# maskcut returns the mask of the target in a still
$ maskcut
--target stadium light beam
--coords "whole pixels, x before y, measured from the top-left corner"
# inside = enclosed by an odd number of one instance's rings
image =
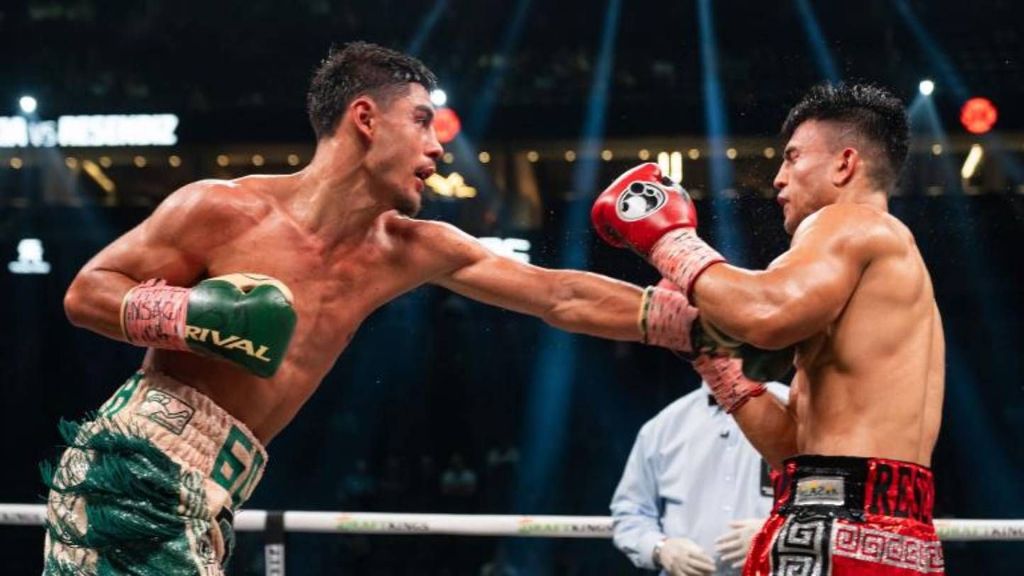
[[[545,326],[531,386],[526,433],[523,442],[519,509],[527,510],[544,509],[545,486],[549,486],[564,450],[564,437],[575,363],[575,339],[571,334]],[[622,0],[610,0],[605,15],[601,42],[581,135],[579,160],[573,168],[573,186],[580,194],[570,201],[560,253],[560,268],[588,269],[590,243],[589,214],[597,184],[600,144],[604,131],[609,90],[614,61],[614,50]]]
[[[797,0],[797,6],[802,24],[812,50],[819,73],[824,78],[832,83],[838,83],[841,79],[838,69],[826,43],[819,24],[809,0]]]
[[[955,100],[961,103],[966,102],[972,95],[966,84],[954,66],[952,60],[948,57],[912,10],[908,0],[896,0],[894,4],[897,10],[930,61],[931,67],[938,71],[940,82],[949,87]],[[996,133],[990,132],[984,135],[985,143],[1015,184],[1024,183],[1024,166],[1011,154],[1007,152],[1008,148]]]
[[[923,79],[919,84],[919,91],[921,95],[925,96],[929,96],[933,93],[935,88],[935,82],[929,79]]]
[[[704,108],[709,146],[709,195],[712,207],[715,236],[720,251],[732,262],[741,264],[745,261],[735,207],[723,193],[733,188],[733,170],[730,162],[726,161],[726,135],[728,130],[718,64],[717,40],[714,28],[711,0],[699,0],[698,5]]]
[[[542,330],[540,345],[530,384],[522,449],[517,508],[521,510],[543,510],[551,507],[549,486],[558,484],[560,463],[564,463],[573,384],[576,378],[578,338],[546,325]],[[591,244],[589,211],[596,191],[612,74],[614,69],[615,49],[622,0],[608,0],[603,22],[602,33],[580,137],[578,160],[573,167],[572,186],[577,193],[568,202],[560,251],[560,268],[588,269]],[[528,554],[522,546],[515,547],[516,554],[526,567],[525,573],[542,573],[551,552],[551,543],[533,545]]]
[[[518,0],[514,8],[513,14],[505,30],[498,49],[494,51],[494,59],[481,88],[477,91],[472,106],[469,111],[465,125],[466,133],[475,141],[481,141],[485,135],[490,122],[494,107],[498,98],[502,81],[509,66],[509,61],[520,41],[532,0]]]
[[[430,11],[418,27],[416,34],[407,47],[406,52],[411,55],[418,56],[421,52],[424,45],[436,26],[448,3],[448,0],[436,0]]]
[[[498,49],[494,52],[496,60],[479,88],[474,90],[475,97],[463,118],[461,130],[452,142],[446,144],[446,148],[454,150],[456,159],[454,168],[465,174],[478,190],[478,198],[496,212],[500,211],[500,198],[497,193],[498,189],[491,174],[483,168],[477,160],[480,151],[477,147],[487,130],[500,90],[502,81],[508,68],[508,61],[520,42],[531,4],[531,0],[517,0],[509,25],[505,29]]]
[[[978,456],[971,468],[988,478],[1002,478],[1010,468],[1000,450],[978,450],[977,446],[994,446],[998,432],[991,426],[992,416],[984,414],[978,393],[984,378],[981,374],[1013,373],[1014,368],[1007,360],[1015,357],[1015,351],[1008,348],[999,334],[1006,326],[1006,311],[1013,308],[991,293],[985,278],[993,278],[993,264],[984,256],[990,252],[969,216],[973,212],[963,192],[966,181],[961,182],[951,155],[943,155],[942,167],[946,186],[955,190],[947,200],[956,208],[952,212],[963,216],[945,221],[942,226],[951,228],[949,235],[958,241],[948,243],[949,251],[948,258],[963,263],[965,277],[974,279],[982,295],[967,298],[963,305],[972,307],[978,320],[969,328],[979,330],[978,336],[992,343],[989,357],[995,359],[981,367],[969,360],[964,353],[964,340],[957,335],[963,331],[951,326],[947,331],[947,401],[953,400],[959,409],[953,412],[959,424],[951,428],[950,441],[971,456]],[[906,0],[897,0],[896,6],[942,76],[944,86],[948,83],[957,99],[964,100],[968,92],[948,60],[912,13]],[[1005,509],[1009,501],[1019,507],[1020,496],[1008,483],[994,482],[985,490],[973,495],[971,504],[985,506],[991,509]],[[945,130],[932,98],[919,95],[910,108],[912,112],[925,113],[927,125],[932,131],[932,141],[938,141],[944,150],[953,150],[948,144]],[[998,154],[1004,168],[1019,175],[1019,165],[1007,154]],[[990,133],[985,138],[992,150],[996,141]],[[980,149],[976,154],[973,150],[968,156],[975,154],[980,162]]]

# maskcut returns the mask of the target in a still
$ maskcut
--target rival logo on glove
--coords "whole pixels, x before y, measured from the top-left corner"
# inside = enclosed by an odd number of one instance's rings
[[[223,338],[218,330],[188,325],[186,327],[185,341],[195,341],[205,343],[209,340],[214,345],[226,349],[240,349],[248,356],[267,362],[272,360],[265,355],[270,350],[266,345],[260,345],[257,350],[252,341],[238,336],[230,335]]]
[[[616,204],[616,212],[622,220],[631,222],[643,219],[656,212],[666,205],[668,196],[665,190],[653,183],[637,181],[633,183],[623,191]]]

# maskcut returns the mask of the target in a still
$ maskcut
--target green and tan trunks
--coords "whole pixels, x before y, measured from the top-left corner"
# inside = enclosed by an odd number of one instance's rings
[[[49,487],[44,575],[72,575],[207,576],[222,575],[233,544],[232,514],[247,500],[261,477],[267,460],[266,451],[247,427],[193,388],[162,373],[148,370],[133,374],[99,410],[95,417],[80,423],[61,422],[61,433],[68,445],[56,466],[43,464],[43,477]]]

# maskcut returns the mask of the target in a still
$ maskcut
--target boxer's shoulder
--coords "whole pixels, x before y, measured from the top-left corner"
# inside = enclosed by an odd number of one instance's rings
[[[793,242],[811,242],[839,247],[844,253],[869,257],[877,256],[905,249],[906,228],[894,217],[885,211],[861,204],[849,203],[838,203],[823,207],[803,221],[795,232]]]
[[[485,256],[489,253],[477,239],[453,225],[441,221],[422,220],[396,215],[389,224],[390,235],[417,264],[432,269],[438,268],[445,270],[467,265]]]
[[[468,242],[473,243],[477,242],[474,238],[453,225],[444,222],[411,218],[396,214],[389,217],[387,224],[388,228],[393,234],[400,235],[409,241],[434,250],[443,250],[449,248],[456,248]]]
[[[170,211],[176,217],[184,218],[192,225],[226,226],[231,227],[233,223],[249,225],[264,218],[275,209],[274,195],[269,194],[260,186],[242,181],[212,180],[196,181],[186,185],[171,194],[164,202],[162,207],[164,211]]]

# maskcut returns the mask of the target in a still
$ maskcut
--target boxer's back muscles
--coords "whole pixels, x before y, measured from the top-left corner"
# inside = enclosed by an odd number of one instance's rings
[[[861,207],[835,218],[823,213],[828,229],[818,231],[813,237],[802,237],[798,231],[793,244],[821,241],[821,235],[843,236],[842,229],[855,231],[842,250],[850,251],[846,257],[862,263],[862,272],[839,315],[825,329],[799,345],[797,359],[800,427],[796,443],[800,453],[884,457],[930,465],[930,457],[939,430],[944,378],[944,339],[930,278],[910,232],[897,219],[883,212]],[[807,219],[810,226],[820,224]]]
[[[752,400],[734,414],[750,439],[774,465],[797,453],[882,457],[928,464],[939,426],[944,374],[943,335],[929,276],[909,230],[883,209],[852,203],[841,203],[828,206],[801,222],[789,250],[763,271],[748,271],[726,265],[711,266],[697,284],[698,307],[712,321],[740,339],[770,350],[798,344],[797,369],[788,410],[766,395]]]

